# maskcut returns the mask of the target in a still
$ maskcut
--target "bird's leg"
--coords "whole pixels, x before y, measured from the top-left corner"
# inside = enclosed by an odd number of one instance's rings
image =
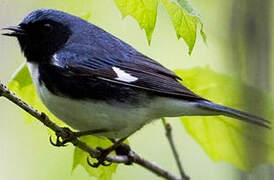
[[[95,134],[107,132],[109,130],[103,129],[99,129],[84,131],[74,132],[68,128],[67,127],[63,127],[61,131],[57,131],[56,134],[57,137],[56,142],[53,142],[52,138],[50,136],[50,143],[55,146],[60,147],[67,145],[65,144],[67,143],[73,140],[73,139],[88,135],[95,135]]]
[[[109,139],[113,142],[113,145],[105,149],[99,147],[95,148],[100,151],[100,156],[97,158],[95,158],[99,161],[95,163],[91,163],[88,158],[87,161],[90,166],[91,166],[96,168],[100,166],[100,165],[107,166],[111,165],[111,163],[106,163],[106,158],[111,152],[115,150],[115,151],[120,149],[121,151],[121,146],[125,145],[123,143],[128,137],[128,136],[124,138],[122,138],[117,141],[113,139]],[[128,155],[130,151],[130,147],[127,145],[128,149],[127,147],[128,150],[123,149],[125,153],[126,153],[127,150],[127,154],[122,154],[124,155]]]

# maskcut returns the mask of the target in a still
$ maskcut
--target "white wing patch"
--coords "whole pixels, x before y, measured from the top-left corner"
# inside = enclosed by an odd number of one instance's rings
[[[60,66],[58,56],[57,58],[57,54],[54,54],[52,60],[52,64],[56,66]]]
[[[133,82],[138,80],[138,78],[133,76],[128,73],[127,73],[119,68],[116,67],[112,67],[112,68],[116,74],[118,76],[114,79],[126,82]]]

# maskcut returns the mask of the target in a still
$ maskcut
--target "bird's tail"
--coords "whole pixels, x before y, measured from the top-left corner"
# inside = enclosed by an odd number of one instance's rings
[[[215,112],[221,115],[223,115],[241,120],[246,122],[255,124],[263,127],[270,128],[270,121],[267,120],[257,116],[231,108],[213,103],[209,101],[200,101],[198,106],[203,109],[207,109]]]

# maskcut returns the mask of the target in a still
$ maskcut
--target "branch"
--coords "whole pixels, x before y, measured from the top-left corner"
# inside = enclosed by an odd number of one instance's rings
[[[60,127],[53,122],[49,118],[46,114],[35,109],[31,106],[23,101],[19,98],[13,93],[0,81],[0,97],[2,96],[6,98],[34,117],[56,133],[60,134],[61,138],[65,138],[67,134],[62,127]],[[139,165],[159,176],[170,180],[186,180],[180,178],[164,169],[153,163],[143,158],[137,154],[133,151],[131,151],[128,156],[122,156],[118,155],[114,156],[109,154],[106,158],[107,161],[117,163],[126,163],[130,161]],[[95,158],[100,156],[100,152],[96,149],[93,148],[89,146],[85,143],[76,138],[73,139],[68,142],[70,142],[75,146],[88,153],[93,157]]]
[[[172,128],[170,124],[166,122],[165,118],[162,118],[162,122],[164,126],[166,131],[166,135],[170,145],[176,162],[180,173],[183,180],[188,180],[190,179],[189,176],[187,176],[184,170],[180,160],[179,155],[176,149],[175,144],[173,140],[172,133]]]

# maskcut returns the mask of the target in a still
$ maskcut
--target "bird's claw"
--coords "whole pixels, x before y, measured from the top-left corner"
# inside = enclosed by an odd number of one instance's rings
[[[56,141],[57,142],[53,142],[51,135],[49,138],[50,143],[54,146],[59,147],[63,147],[67,145],[62,141],[60,136],[57,136]]]
[[[68,128],[64,127],[63,129],[62,127],[62,132],[56,132],[56,137],[57,135],[56,142],[52,142],[54,141],[52,139],[50,135],[49,139],[50,143],[54,146],[59,147],[63,147],[67,145],[65,144],[69,142],[78,136],[75,136],[75,133]]]
[[[99,161],[95,163],[90,162],[89,157],[87,157],[87,162],[90,166],[94,168],[98,168],[100,165],[105,166],[109,166],[113,163],[110,162],[97,160]]]
[[[89,157],[87,157],[87,162],[91,167],[98,168],[100,165],[105,166],[109,166],[113,163],[106,161],[106,157],[110,154],[111,151],[108,149],[104,149],[99,147],[95,148],[99,151],[100,151],[100,156],[96,158],[97,160],[97,162],[95,163],[90,162]]]

